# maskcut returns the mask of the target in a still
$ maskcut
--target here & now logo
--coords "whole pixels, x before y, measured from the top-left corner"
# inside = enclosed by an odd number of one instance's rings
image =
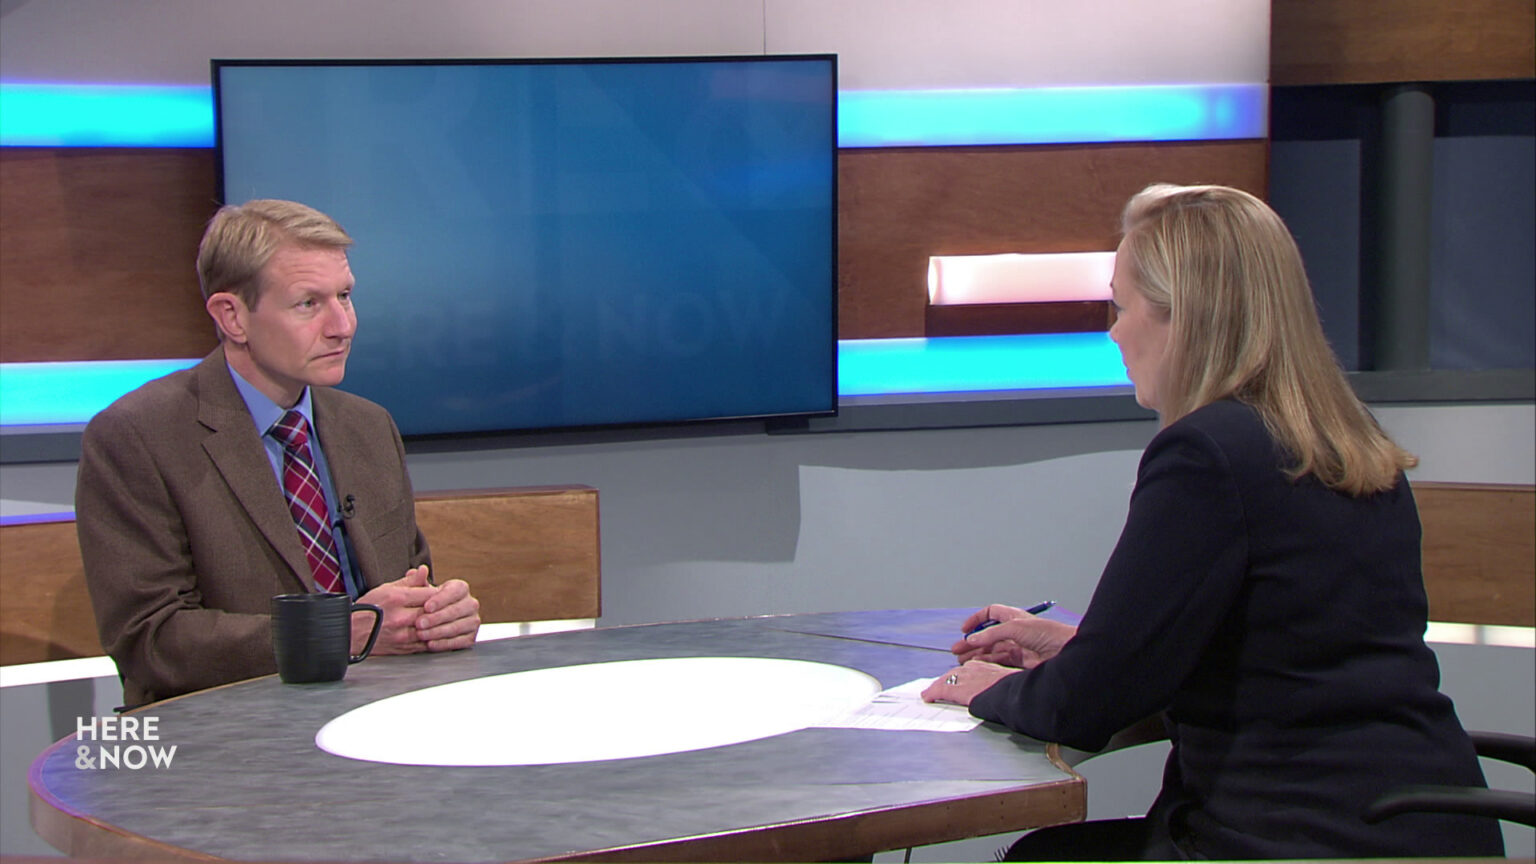
[[[110,768],[126,768],[132,770],[169,768],[177,750],[176,744],[168,747],[153,743],[160,741],[157,716],[110,716],[106,717],[77,717],[76,750],[75,768],[82,770],[100,770]]]

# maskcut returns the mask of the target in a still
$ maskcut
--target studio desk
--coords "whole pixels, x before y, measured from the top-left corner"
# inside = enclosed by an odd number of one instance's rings
[[[859,670],[886,687],[941,674],[952,666],[948,649],[967,610],[913,610],[780,616],[605,628],[483,642],[471,650],[449,654],[371,658],[351,668],[343,682],[287,686],[272,675],[164,701],[124,716],[155,717],[158,745],[178,748],[168,767],[78,768],[76,737],[65,738],[36,758],[29,775],[33,826],[48,843],[73,856],[380,861],[667,860],[828,860],[1079,820],[1085,813],[1085,782],[1062,762],[1056,748],[987,723],[964,733],[811,727],[737,744],[638,758],[542,765],[459,767],[388,764],[337,757],[317,748],[315,734],[328,721],[361,706],[426,687],[529,670],[622,660],[724,656],[814,661]],[[623,737],[632,705],[606,703],[602,694],[581,694],[580,711],[608,711],[610,734]],[[455,716],[441,716],[419,727],[393,730],[400,736],[455,736]],[[675,693],[709,684],[678,679]],[[505,734],[518,735],[512,709]]]

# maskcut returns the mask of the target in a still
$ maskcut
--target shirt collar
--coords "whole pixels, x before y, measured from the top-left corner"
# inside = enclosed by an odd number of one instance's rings
[[[281,407],[244,378],[231,366],[229,370],[236,387],[243,399],[253,420],[259,435],[266,435],[274,424],[278,422],[289,409]],[[292,408],[304,416],[312,430],[314,426],[310,388],[305,386],[298,401]]]

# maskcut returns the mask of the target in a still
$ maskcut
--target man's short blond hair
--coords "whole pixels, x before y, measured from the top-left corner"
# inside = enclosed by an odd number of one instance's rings
[[[236,295],[250,308],[254,308],[260,297],[259,275],[278,248],[284,245],[345,250],[353,244],[352,238],[330,216],[298,202],[273,199],[256,199],[241,205],[225,205],[210,220],[199,246],[197,266],[201,289],[205,300],[218,293],[227,292]]]

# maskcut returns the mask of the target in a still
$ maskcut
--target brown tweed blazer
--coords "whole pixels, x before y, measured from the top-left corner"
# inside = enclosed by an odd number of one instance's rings
[[[270,635],[269,602],[271,595],[315,590],[287,504],[220,347],[193,368],[155,380],[119,399],[91,420],[84,431],[76,492],[77,525],[86,578],[103,646],[118,666],[129,706],[275,671]],[[369,587],[400,578],[410,567],[430,562],[428,547],[415,522],[414,501],[399,433],[385,409],[360,397],[327,388],[311,388],[316,428],[338,496],[353,496],[356,513],[345,522],[356,567]]]

